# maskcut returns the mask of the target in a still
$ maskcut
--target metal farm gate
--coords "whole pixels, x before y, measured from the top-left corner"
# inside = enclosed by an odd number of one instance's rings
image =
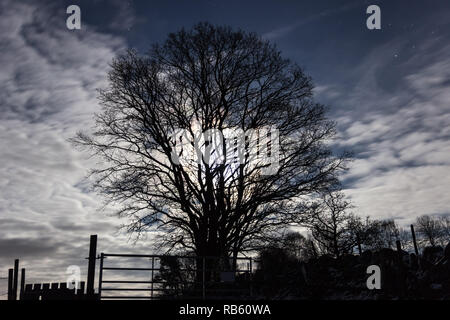
[[[236,263],[236,268],[233,270],[231,257],[226,261],[217,257],[201,256],[185,256],[118,254],[101,253],[99,257],[100,261],[99,276],[99,285],[98,292],[101,299],[177,299],[181,298],[200,299],[217,299],[231,297],[250,297],[252,293],[252,258],[238,257]]]

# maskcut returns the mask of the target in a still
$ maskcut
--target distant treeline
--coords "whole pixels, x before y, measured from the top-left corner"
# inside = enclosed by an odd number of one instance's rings
[[[363,219],[358,216],[338,210],[333,211],[329,210],[327,214],[323,214],[312,217],[304,224],[310,231],[306,237],[297,232],[288,232],[265,247],[268,248],[282,248],[291,255],[303,261],[326,254],[336,258],[348,254],[361,253],[367,250],[378,250],[384,248],[396,249],[396,241],[400,240],[403,251],[414,252],[413,238],[410,228],[401,228],[393,219],[379,220],[367,218]],[[419,252],[427,246],[445,246],[450,240],[450,216],[434,216],[424,215],[417,218],[414,225]]]
[[[392,220],[375,220],[368,218],[363,219],[352,214],[330,210],[307,220],[310,232],[307,237],[298,232],[287,232],[258,249],[255,261],[256,268],[250,278],[248,274],[237,274],[234,283],[222,283],[219,279],[214,287],[227,291],[238,298],[250,298],[243,288],[252,288],[253,298],[282,299],[434,299],[450,299],[450,255],[449,234],[450,218],[445,216],[420,216],[414,223],[419,254],[415,254],[411,230],[401,228]],[[189,298],[193,291],[197,275],[181,271],[196,267],[184,265],[180,260],[167,258],[162,260],[162,272],[158,275],[159,280],[164,282],[162,296],[168,298]],[[369,265],[376,265],[381,268],[382,290],[369,290],[366,285],[368,275],[366,271]],[[396,246],[400,240],[401,250]]]

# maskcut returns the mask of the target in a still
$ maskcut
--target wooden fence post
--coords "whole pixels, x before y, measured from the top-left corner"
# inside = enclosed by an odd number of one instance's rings
[[[8,272],[8,300],[13,300],[13,285],[14,269],[9,269]]]
[[[18,282],[19,264],[19,259],[15,259],[14,264],[14,269],[13,286],[13,300],[17,300]]]
[[[396,240],[396,243],[397,251],[400,264],[402,261],[402,251],[401,244],[400,240]]]
[[[23,300],[25,285],[25,268],[22,268],[21,271],[21,275],[20,292],[19,299],[22,300]]]
[[[97,240],[97,235],[91,235],[90,238],[90,242],[88,266],[87,285],[87,294],[89,298],[93,298],[95,293],[94,289],[95,271],[96,254]]]

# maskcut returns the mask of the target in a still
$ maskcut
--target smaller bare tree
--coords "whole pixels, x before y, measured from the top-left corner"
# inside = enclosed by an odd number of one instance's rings
[[[351,208],[351,203],[345,200],[344,195],[341,191],[334,191],[322,195],[322,202],[309,216],[303,224],[310,229],[312,236],[322,253],[330,254],[337,258],[344,254],[352,252],[355,245],[355,239],[353,235],[350,231],[351,222],[353,218],[352,214],[347,211]]]
[[[440,221],[437,218],[426,215],[422,215],[416,219],[417,230],[419,234],[422,238],[422,242],[428,243],[433,247],[438,244],[442,234],[442,229]]]
[[[442,231],[442,235],[441,235],[443,239],[442,239],[444,243],[448,243],[450,240],[450,216],[441,216],[440,218],[440,222]]]
[[[259,244],[257,248],[260,252],[266,249],[278,249],[282,250],[289,256],[298,260],[303,261],[308,260],[314,256],[313,250],[311,246],[311,239],[308,239],[299,232],[289,229],[285,229],[278,232],[279,233],[275,233],[269,238],[265,239],[265,241]]]
[[[374,249],[388,248],[392,249],[396,249],[396,241],[400,239],[400,232],[399,228],[393,219],[387,219],[385,220],[377,220],[374,222],[376,225],[378,230],[377,231],[378,235],[375,237],[376,241],[374,244]]]
[[[349,222],[349,231],[353,237],[356,246],[360,255],[363,251],[369,249],[373,249],[377,244],[380,238],[380,234],[379,221],[370,219],[371,218],[367,217],[363,219],[359,216],[352,216]]]

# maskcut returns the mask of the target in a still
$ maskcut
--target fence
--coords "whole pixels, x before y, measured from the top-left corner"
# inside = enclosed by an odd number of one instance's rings
[[[67,282],[44,283],[26,284],[25,269],[21,268],[21,273],[20,290],[18,286],[19,268],[19,259],[14,260],[14,268],[8,270],[8,300],[83,300],[94,300],[99,299],[99,295],[95,294],[94,287],[97,235],[91,235],[90,240],[89,258],[87,282],[87,286],[85,286],[85,282],[79,281],[79,288],[68,288]]]
[[[232,262],[224,263],[222,258],[207,256],[175,256],[153,255],[113,254],[101,253],[100,258],[99,283],[99,294],[102,299],[174,299],[184,297],[188,297],[193,299],[220,298],[230,295],[252,296],[251,280],[252,270],[252,258],[241,257],[237,258],[236,268],[230,268]],[[131,259],[143,259],[146,263],[140,267],[129,265]],[[120,260],[127,259],[128,265],[111,265],[111,260]],[[115,279],[105,280],[105,272],[114,273]],[[141,274],[130,280],[130,276],[133,272]],[[110,292],[120,292],[119,296],[106,294]],[[126,271],[128,279],[120,274]],[[105,261],[109,261],[109,266],[105,265]],[[142,293],[137,296],[136,292]]]
[[[80,288],[78,289],[72,288],[74,289],[67,288],[67,283],[62,283],[26,284],[24,289],[21,293],[20,300],[85,300],[89,299],[89,298],[85,291],[85,282],[79,282]]]

